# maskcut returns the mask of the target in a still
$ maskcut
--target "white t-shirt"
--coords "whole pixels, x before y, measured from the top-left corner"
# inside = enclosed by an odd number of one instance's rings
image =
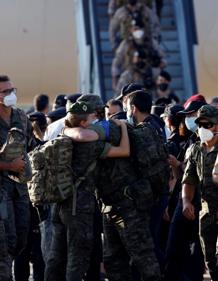
[[[61,131],[64,127],[65,123],[65,117],[62,118],[52,123],[47,127],[44,137],[44,141],[45,141],[51,140],[57,137],[61,132]]]

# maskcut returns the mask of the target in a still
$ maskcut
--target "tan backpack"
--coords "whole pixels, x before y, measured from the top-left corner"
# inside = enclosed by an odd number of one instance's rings
[[[60,202],[66,199],[73,194],[73,175],[71,166],[73,145],[72,141],[69,137],[61,136],[49,141],[42,145],[37,147],[29,153],[30,161],[33,175],[31,181],[28,182],[28,187],[30,199],[32,203],[36,204],[40,204]]]
[[[15,127],[9,130],[8,133],[6,141],[3,145],[0,151],[0,157],[3,161],[10,162],[18,158],[23,158],[25,161],[25,168],[23,172],[18,173],[12,172],[8,172],[8,176],[13,180],[20,183],[27,183],[27,181],[31,179],[32,175],[31,167],[29,162],[29,158],[26,152],[26,138],[22,130]]]

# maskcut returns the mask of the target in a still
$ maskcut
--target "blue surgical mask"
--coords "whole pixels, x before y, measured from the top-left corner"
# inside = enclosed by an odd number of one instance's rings
[[[129,124],[134,125],[134,120],[132,115],[130,116],[131,115],[127,115],[127,120]]]
[[[185,124],[188,130],[192,131],[193,133],[196,132],[197,128],[198,128],[197,123],[196,125],[195,121],[197,117],[186,117],[185,120]]]

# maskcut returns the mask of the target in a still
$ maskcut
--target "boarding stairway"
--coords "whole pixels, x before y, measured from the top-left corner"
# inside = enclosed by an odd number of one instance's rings
[[[183,101],[192,94],[197,92],[197,85],[195,65],[194,54],[194,49],[197,44],[197,38],[195,26],[194,11],[193,0],[164,0],[164,5],[162,10],[161,23],[161,46],[165,53],[168,64],[166,69],[171,74],[173,79],[172,83],[172,87]],[[88,75],[89,81],[86,81],[86,92],[94,92],[100,94],[105,101],[113,96],[111,74],[111,64],[114,55],[111,48],[108,35],[109,20],[107,14],[108,0],[81,0],[84,23],[84,31],[86,35],[86,43],[89,47],[89,67],[90,75]],[[80,23],[79,36],[81,36],[81,25]],[[85,64],[81,64],[82,69]]]

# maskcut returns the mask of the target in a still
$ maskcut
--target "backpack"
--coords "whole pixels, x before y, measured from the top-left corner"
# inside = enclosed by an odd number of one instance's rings
[[[26,137],[24,133],[21,129],[14,127],[9,130],[8,133],[6,141],[3,145],[0,151],[0,157],[3,161],[10,162],[18,158],[23,158],[25,161],[25,168],[23,172],[18,173],[10,171],[8,173],[9,178],[19,183],[27,183],[27,181],[31,179],[32,175],[31,167],[30,164],[28,156],[26,152]]]
[[[141,123],[137,128],[133,130],[133,134],[130,134],[130,138],[131,148],[133,150],[133,154],[138,165],[138,169],[141,175],[146,177],[150,183],[155,196],[159,197],[161,194],[165,193],[168,188],[170,173],[170,168],[168,162],[168,152],[167,147],[163,140],[163,139],[153,127],[146,123]]]
[[[60,202],[64,200],[73,195],[73,174],[71,166],[73,149],[73,144],[72,140],[68,137],[64,136],[61,136],[49,141],[42,145],[37,147],[32,151],[29,154],[30,161],[32,169],[32,179],[28,183],[28,189],[31,202],[36,205],[43,204]]]

